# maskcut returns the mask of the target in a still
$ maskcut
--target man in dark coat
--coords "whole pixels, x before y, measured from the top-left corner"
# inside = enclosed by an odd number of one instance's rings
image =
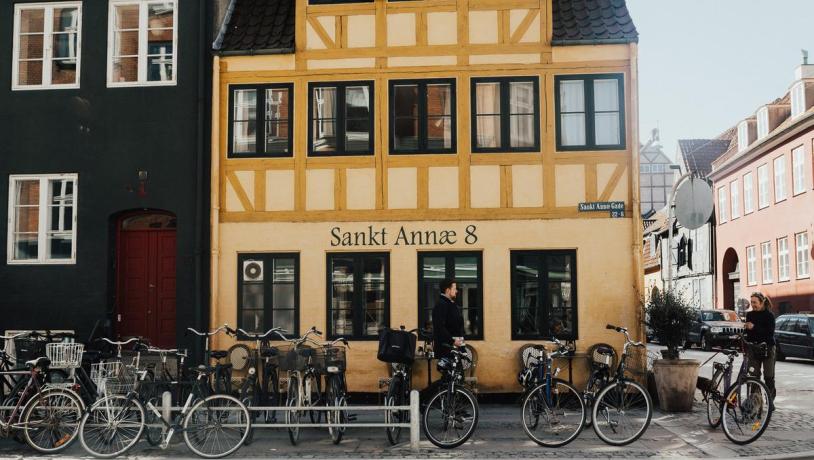
[[[463,345],[464,323],[462,312],[455,302],[457,294],[457,285],[454,279],[449,278],[443,280],[440,285],[440,297],[432,312],[434,351],[437,358],[447,357],[450,353],[450,345],[458,347]]]

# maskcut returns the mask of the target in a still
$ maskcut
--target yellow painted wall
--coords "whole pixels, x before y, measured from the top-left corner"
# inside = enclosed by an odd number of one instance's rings
[[[468,342],[478,350],[480,362],[476,371],[479,390],[483,392],[509,391],[517,389],[514,379],[519,368],[516,352],[525,341],[511,341],[510,251],[518,249],[577,249],[578,350],[582,351],[599,340],[621,347],[619,335],[604,328],[606,323],[632,325],[636,322],[633,267],[630,251],[631,220],[617,219],[598,222],[573,219],[551,221],[467,221],[443,223],[434,221],[373,223],[361,222],[342,224],[330,223],[258,223],[224,224],[220,225],[221,249],[217,310],[213,316],[213,324],[236,324],[236,290],[237,254],[245,252],[296,252],[300,254],[300,333],[315,325],[320,330],[326,329],[326,253],[340,251],[330,246],[330,229],[340,224],[344,231],[365,230],[368,225],[385,226],[392,235],[403,225],[409,229],[436,230],[452,229],[462,236],[467,225],[477,225],[478,243],[469,246],[459,239],[458,244],[442,247],[408,247],[391,245],[365,249],[390,252],[390,326],[417,327],[417,251],[422,250],[479,250],[483,252],[484,340]],[[384,377],[387,369],[375,359],[377,342],[351,342],[348,378],[350,391],[377,391],[378,377]],[[215,345],[223,348],[232,344],[221,336]],[[416,375],[416,385],[422,385],[425,379]]]

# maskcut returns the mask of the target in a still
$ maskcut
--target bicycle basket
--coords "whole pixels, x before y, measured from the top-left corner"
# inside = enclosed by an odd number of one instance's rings
[[[312,361],[315,354],[315,349],[308,347],[295,348],[291,347],[287,350],[280,350],[279,369],[282,371],[301,371],[306,369],[310,361]],[[324,363],[324,358],[322,362]]]
[[[533,366],[537,365],[545,361],[547,357],[547,351],[544,349],[538,349],[533,345],[529,345],[521,348],[521,361],[524,368],[529,368]]]
[[[51,362],[50,368],[73,369],[81,366],[84,349],[84,344],[76,343],[47,343],[45,351],[46,355]]]
[[[610,368],[614,366],[616,357],[616,352],[610,345],[604,344],[597,344],[592,346],[589,354],[593,368]]]
[[[325,355],[325,367],[327,372],[332,373],[338,373],[346,371],[346,351],[345,347],[338,347],[326,347],[324,351]]]
[[[134,368],[126,366],[121,361],[114,361],[91,364],[91,379],[96,386],[98,393],[117,394],[125,394],[134,389],[136,381],[136,372]]]
[[[34,338],[26,337],[23,337],[14,339],[14,356],[18,365],[21,365],[28,361],[36,359],[45,356],[46,341]]]

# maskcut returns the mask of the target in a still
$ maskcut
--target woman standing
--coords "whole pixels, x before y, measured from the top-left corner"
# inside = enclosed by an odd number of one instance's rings
[[[757,378],[761,378],[761,370],[773,401],[776,395],[775,382],[775,342],[774,338],[775,326],[775,318],[771,310],[771,302],[766,296],[759,292],[755,292],[750,297],[751,309],[746,315],[746,337],[748,341],[758,343],[765,342],[767,346],[766,355],[758,356],[753,349],[749,347],[748,356],[749,366],[754,369],[754,374]]]

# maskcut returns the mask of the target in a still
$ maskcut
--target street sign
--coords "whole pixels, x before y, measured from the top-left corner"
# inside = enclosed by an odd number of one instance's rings
[[[609,216],[612,218],[623,218],[625,215],[625,203],[622,201],[615,201],[611,202],[587,202],[579,203],[578,208],[578,212],[609,212]]]
[[[675,199],[675,213],[677,221],[684,227],[690,230],[694,230],[700,228],[708,222],[713,212],[713,195],[712,190],[707,182],[699,178],[693,177],[681,184],[676,192]]]

